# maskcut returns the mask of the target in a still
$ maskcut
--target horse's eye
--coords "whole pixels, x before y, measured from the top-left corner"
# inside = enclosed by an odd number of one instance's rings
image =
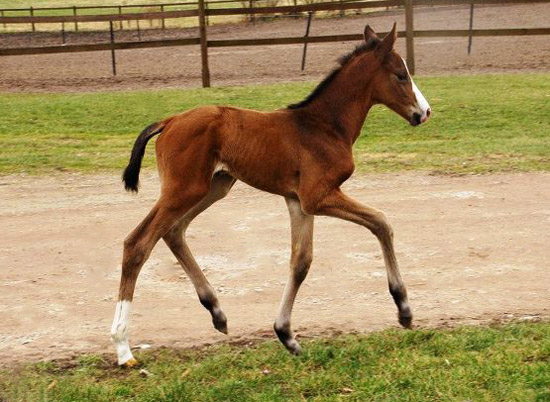
[[[398,79],[398,81],[403,82],[407,82],[408,80],[408,76],[407,74],[403,74],[397,73],[396,75]]]

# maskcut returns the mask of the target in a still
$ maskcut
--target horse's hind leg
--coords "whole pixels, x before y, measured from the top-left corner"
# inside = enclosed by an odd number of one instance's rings
[[[199,177],[192,182],[172,182],[148,215],[126,239],[124,243],[124,249],[119,297],[111,330],[111,336],[117,351],[119,365],[133,366],[137,364],[130,350],[128,339],[128,323],[130,312],[130,308],[138,275],[142,267],[158,240],[168,232],[172,226],[206,195],[209,190],[209,179]]]
[[[201,303],[211,314],[214,327],[221,332],[227,334],[227,320],[225,315],[221,309],[219,302],[214,290],[206,278],[193,257],[187,245],[185,238],[185,232],[189,224],[201,213],[217,201],[225,197],[235,183],[236,179],[224,173],[219,173],[212,179],[210,191],[206,197],[190,210],[186,213],[187,214],[164,235],[163,239],[174,254],[193,284]]]
[[[315,217],[303,213],[299,201],[287,198],[286,200],[291,220],[291,249],[290,276],[284,291],[283,297],[279,309],[279,313],[274,325],[275,332],[280,340],[289,351],[294,354],[300,354],[301,348],[291,330],[291,315],[294,302],[300,286],[307,274],[312,261],[313,223]]]

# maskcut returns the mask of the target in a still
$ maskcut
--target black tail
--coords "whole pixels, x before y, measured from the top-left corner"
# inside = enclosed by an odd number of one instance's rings
[[[147,143],[152,137],[160,133],[164,128],[165,124],[161,123],[153,123],[145,128],[137,138],[134,144],[129,163],[124,171],[122,179],[126,190],[129,191],[138,192],[139,180],[139,175],[144,154]]]

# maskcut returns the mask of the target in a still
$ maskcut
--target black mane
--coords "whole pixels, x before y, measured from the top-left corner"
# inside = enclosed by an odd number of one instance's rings
[[[302,101],[287,106],[288,109],[297,109],[302,108],[310,104],[315,99],[331,84],[342,69],[352,59],[358,55],[373,50],[380,42],[380,40],[370,40],[369,42],[359,45],[352,51],[338,59],[339,66],[335,69],[317,85],[317,87]]]

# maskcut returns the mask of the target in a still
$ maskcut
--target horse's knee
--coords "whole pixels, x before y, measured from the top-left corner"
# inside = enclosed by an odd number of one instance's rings
[[[384,239],[393,239],[393,229],[388,219],[384,213],[379,210],[374,216],[373,214],[371,231],[379,238]]]

